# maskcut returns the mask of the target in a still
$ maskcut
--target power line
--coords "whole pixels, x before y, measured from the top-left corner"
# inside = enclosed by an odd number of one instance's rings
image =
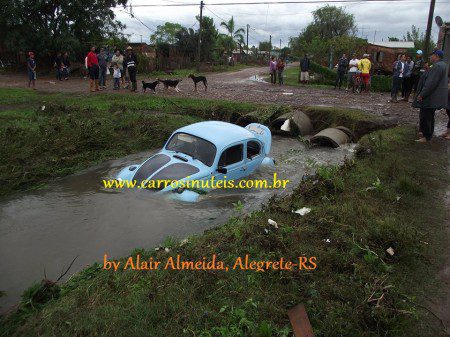
[[[420,3],[428,3],[428,1],[422,1],[400,0],[298,0],[296,1],[272,1],[238,2],[231,2],[209,3],[206,5],[211,6],[223,6],[246,5],[268,5],[291,4],[314,4],[327,3],[331,4],[336,3],[356,3],[361,4],[365,3],[386,2],[397,2]],[[127,5],[124,7],[179,7],[198,6],[198,3],[168,3],[166,4],[147,4]]]

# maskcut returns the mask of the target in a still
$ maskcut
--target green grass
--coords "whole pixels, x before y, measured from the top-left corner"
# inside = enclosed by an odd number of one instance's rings
[[[232,218],[224,225],[192,237],[185,244],[169,238],[163,245],[171,249],[169,253],[153,250],[149,246],[131,253],[164,261],[170,256],[182,255],[186,259],[194,260],[217,253],[219,259],[231,264],[237,257],[249,254],[255,259],[265,260],[281,258],[295,260],[300,256],[316,256],[318,269],[309,271],[271,271],[260,273],[249,271],[178,271],[168,270],[146,271],[106,271],[95,263],[56,288],[53,284],[35,285],[25,293],[19,311],[4,319],[0,332],[2,336],[279,336],[292,335],[286,310],[299,303],[304,303],[316,336],[409,336],[445,336],[436,320],[424,307],[423,299],[438,293],[433,279],[443,248],[443,209],[441,205],[442,188],[450,181],[446,171],[445,144],[441,141],[425,145],[414,143],[415,133],[414,127],[401,127],[368,134],[361,139],[355,160],[350,160],[342,167],[317,167],[317,176],[311,176],[300,184],[290,196],[274,197],[259,211],[243,216]],[[303,217],[291,211],[306,206],[313,210]],[[267,225],[268,218],[278,221],[279,230]],[[391,257],[385,250],[391,246],[396,254]]]

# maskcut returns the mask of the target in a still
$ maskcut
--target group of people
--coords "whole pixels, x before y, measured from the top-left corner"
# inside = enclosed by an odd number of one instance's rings
[[[68,80],[70,71],[70,65],[71,65],[69,56],[68,52],[58,52],[54,60],[54,67],[56,70],[56,79],[60,81],[64,80]]]
[[[416,59],[412,60],[411,56],[404,54],[400,55],[393,65],[393,77],[391,95],[391,102],[396,103],[398,102],[398,93],[401,92],[402,101],[408,101],[412,91],[417,92],[417,87],[421,76],[429,67],[427,63],[425,63],[422,56],[423,52],[419,49],[416,53]]]
[[[277,82],[277,77],[279,85],[283,85],[284,83],[284,77],[283,75],[286,64],[284,58],[280,57],[278,59],[274,56],[272,56],[269,64],[270,80],[272,84],[276,84]]]
[[[105,48],[100,48],[99,53],[96,53],[96,47],[92,45],[90,52],[86,55],[85,64],[88,71],[90,81],[89,90],[93,92],[106,89],[107,77],[108,73],[113,74],[114,84],[113,89],[118,90],[125,87],[125,78],[127,72],[131,85],[131,91],[137,91],[137,81],[136,77],[138,60],[131,46],[127,47],[123,55],[120,49],[116,49],[111,57],[107,55]]]
[[[370,54],[363,54],[362,58],[358,60],[356,53],[354,53],[349,61],[345,53],[344,53],[335,66],[337,71],[335,83],[334,88],[338,88],[341,89],[346,73],[347,75],[347,86],[346,90],[349,90],[355,83],[358,76],[360,77],[365,91],[369,91],[371,82],[371,77],[372,63],[370,60]]]

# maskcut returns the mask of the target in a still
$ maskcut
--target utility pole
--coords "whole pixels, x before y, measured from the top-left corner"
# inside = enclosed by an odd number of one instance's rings
[[[196,67],[197,71],[200,71],[200,67],[201,49],[201,42],[202,24],[202,18],[204,3],[202,0],[200,3],[200,9],[199,24],[198,43],[197,58]]]
[[[249,48],[249,26],[250,28],[249,24],[247,24],[246,37],[246,47],[247,51],[246,56],[246,63],[248,66],[248,62]]]
[[[142,37],[144,36],[140,35],[141,39],[141,45],[143,41]]]
[[[425,59],[428,59],[429,50],[430,38],[431,36],[432,22],[434,14],[435,2],[435,0],[431,0],[430,5],[428,20],[427,24],[427,28],[425,37],[424,56]]]
[[[272,35],[270,35],[269,46],[269,63],[271,58],[272,45],[271,43],[272,39]]]

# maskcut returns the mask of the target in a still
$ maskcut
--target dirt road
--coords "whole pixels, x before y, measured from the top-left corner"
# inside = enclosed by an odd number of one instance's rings
[[[297,87],[272,85],[259,79],[267,73],[266,67],[254,67],[234,72],[212,73],[206,75],[208,80],[209,87],[206,93],[200,84],[198,92],[193,92],[193,82],[187,78],[183,78],[179,86],[181,92],[177,93],[173,90],[164,90],[162,84],[157,87],[157,95],[166,96],[191,97],[265,103],[301,105],[313,105],[336,106],[355,108],[359,108],[376,115],[395,118],[401,123],[417,123],[418,111],[411,108],[411,104],[404,102],[393,104],[388,102],[390,97],[388,93],[355,94],[342,90],[337,90],[307,86]],[[51,77],[37,79],[37,89],[41,91],[54,92],[88,92],[88,83],[87,79],[73,76],[67,81],[58,82]],[[26,75],[2,75],[0,77],[0,87],[27,87]],[[109,89],[95,94],[128,92],[124,89],[119,91],[112,90],[112,79],[108,78]],[[444,123],[444,113],[437,112],[437,133],[442,129],[439,125]],[[150,81],[156,79],[138,75],[138,84],[141,89],[140,80]],[[145,95],[153,95],[151,92]],[[140,92],[135,94],[144,94]]]

